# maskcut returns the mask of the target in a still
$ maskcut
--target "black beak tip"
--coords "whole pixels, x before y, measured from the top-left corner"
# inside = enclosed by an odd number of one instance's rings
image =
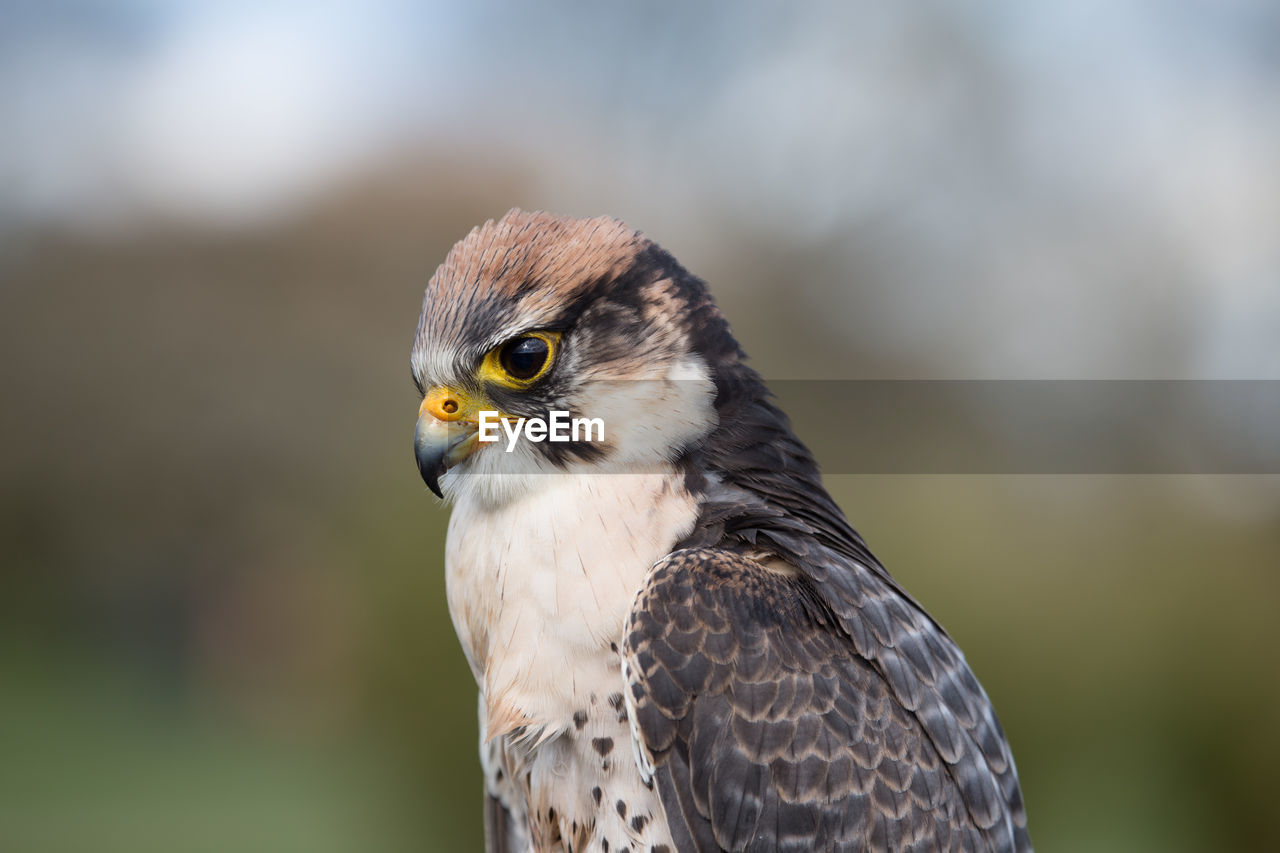
[[[430,491],[435,494],[437,498],[443,499],[443,495],[436,476],[432,475],[428,475],[424,479]]]
[[[439,483],[439,477],[444,473],[445,469],[442,458],[428,464],[424,464],[424,460],[419,460],[419,470],[424,481],[429,489],[433,493],[439,498],[443,499],[443,495]]]
[[[424,452],[420,446],[415,446],[415,454],[420,474],[430,491],[443,500],[443,495],[439,483],[439,477],[443,475],[446,470],[445,459],[445,453]]]

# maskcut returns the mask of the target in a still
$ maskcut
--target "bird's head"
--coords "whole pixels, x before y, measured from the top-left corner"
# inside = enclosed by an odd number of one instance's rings
[[[539,488],[549,474],[639,471],[674,460],[716,427],[716,371],[742,354],[702,282],[687,273],[667,252],[612,218],[573,219],[513,210],[496,222],[487,222],[454,246],[428,284],[411,356],[413,378],[423,396],[415,437],[415,451],[423,478],[435,494],[456,499],[465,494],[496,504]],[[555,411],[570,419],[600,419],[604,439],[584,429],[577,441],[533,441],[523,429],[534,420],[548,420]],[[505,423],[494,442],[480,442],[481,412],[496,412]],[[513,443],[508,430],[522,429]]]

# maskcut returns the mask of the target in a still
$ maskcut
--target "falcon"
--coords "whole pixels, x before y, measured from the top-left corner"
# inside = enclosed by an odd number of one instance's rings
[[[422,396],[414,443],[419,470],[431,491],[452,503],[445,553],[447,600],[459,640],[478,686],[486,845],[490,852],[691,851],[1030,850],[1025,811],[1010,747],[988,699],[953,640],[884,569],[823,487],[817,464],[752,368],[704,284],[654,243],[613,218],[574,219],[513,210],[457,242],[428,283],[411,354],[412,375]],[[511,442],[480,441],[481,417],[525,425],[558,412],[603,421],[604,433],[553,442],[526,428]]]

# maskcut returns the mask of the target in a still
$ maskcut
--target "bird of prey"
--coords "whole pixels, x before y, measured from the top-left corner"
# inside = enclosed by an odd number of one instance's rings
[[[574,219],[513,210],[457,242],[428,284],[411,354],[413,378],[423,396],[415,437],[416,462],[430,490],[453,503],[445,554],[447,600],[454,625],[479,689],[480,751],[485,779],[485,844],[488,851],[681,851],[1030,850],[1024,806],[1009,745],[989,701],[955,643],[879,563],[824,489],[817,464],[752,368],[705,285],[654,243],[613,218]],[[604,422],[604,438],[586,431],[569,441],[540,440],[525,425],[557,411]],[[496,417],[517,435],[513,441],[481,442],[482,421]]]

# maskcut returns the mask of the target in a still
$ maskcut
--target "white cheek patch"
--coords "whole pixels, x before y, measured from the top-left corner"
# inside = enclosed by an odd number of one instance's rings
[[[704,362],[696,356],[689,356],[655,374],[626,380],[600,380],[588,383],[573,399],[574,411],[584,416],[603,419],[606,440],[611,449],[608,462],[612,465],[645,465],[669,461],[679,449],[712,430],[717,422],[713,404],[715,389]]]

